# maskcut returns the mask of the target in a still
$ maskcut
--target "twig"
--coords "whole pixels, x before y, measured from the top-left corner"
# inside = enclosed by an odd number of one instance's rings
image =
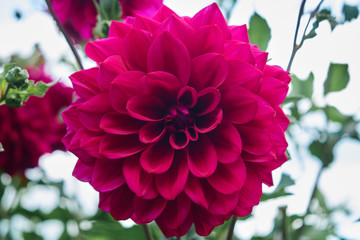
[[[50,13],[55,21],[58,27],[64,36],[67,42],[71,49],[80,68],[83,70],[84,68],[82,64],[81,60],[76,50],[72,41],[66,32],[63,26],[60,22],[53,9],[49,1],[50,0],[45,0]]]
[[[232,240],[233,236],[234,229],[237,219],[237,217],[233,216],[232,216],[229,228],[228,233],[226,240]]]
[[[148,225],[147,224],[143,224],[144,232],[147,240],[154,240],[153,235],[152,237],[151,231]]]

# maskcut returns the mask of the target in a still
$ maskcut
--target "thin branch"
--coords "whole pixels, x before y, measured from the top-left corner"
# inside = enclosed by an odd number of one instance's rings
[[[72,53],[73,53],[78,64],[81,69],[83,70],[84,68],[82,64],[81,60],[76,50],[72,41],[66,32],[66,31],[63,26],[60,22],[53,9],[51,5],[49,0],[45,0],[46,3],[50,13],[55,21],[58,27],[64,36],[67,42],[71,49]]]
[[[232,216],[230,224],[228,231],[228,234],[226,240],[232,240],[233,236],[234,229],[237,219],[237,218],[238,217]]]
[[[148,225],[147,224],[143,224],[144,232],[147,240],[154,240],[153,235],[152,237],[151,231]]]

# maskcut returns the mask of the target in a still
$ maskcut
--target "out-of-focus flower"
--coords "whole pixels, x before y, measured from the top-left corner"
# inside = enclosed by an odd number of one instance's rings
[[[279,105],[286,97],[290,80],[289,74],[279,67],[267,65],[267,54],[249,43],[246,26],[228,26],[217,5],[213,4],[203,9],[192,18],[180,17],[164,5],[151,19],[140,15],[124,23],[112,22],[108,38],[88,43],[85,49],[87,55],[99,66],[74,73],[70,78],[79,97],[63,115],[69,130],[63,141],[67,148],[79,157],[73,173],[81,181],[89,182],[100,194],[99,208],[111,213],[116,220],[131,219],[140,224],[156,221],[166,237],[184,235],[193,223],[199,235],[208,235],[214,227],[221,224],[231,216],[244,216],[251,213],[253,206],[259,203],[262,193],[262,183],[272,185],[272,172],[287,160],[286,153],[287,144],[284,134],[289,122]]]
[[[62,25],[63,25],[69,35],[77,42],[81,40],[90,40],[93,35],[93,29],[96,25],[97,19],[97,11],[94,4],[92,0],[52,0],[50,1],[54,11]]]
[[[10,108],[5,105],[0,106],[0,140],[5,151],[0,153],[0,169],[11,175],[18,174],[23,176],[25,169],[38,166],[39,157],[45,153],[48,153],[56,149],[64,149],[61,139],[64,135],[66,131],[65,125],[60,118],[60,111],[71,103],[74,90],[59,83],[50,88],[43,98],[35,97],[30,97],[23,107],[17,108]],[[41,81],[48,83],[52,81],[50,77],[44,72],[44,65],[27,69],[30,76],[30,80]]]
[[[128,16],[135,16],[138,14],[148,17],[152,17],[158,9],[162,6],[163,2],[163,0],[119,0],[122,7],[122,17],[125,18]]]

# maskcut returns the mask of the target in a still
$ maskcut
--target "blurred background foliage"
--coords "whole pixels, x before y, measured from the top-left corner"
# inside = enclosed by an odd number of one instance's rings
[[[306,79],[302,79],[292,74],[291,89],[283,105],[287,112],[291,122],[287,132],[287,138],[295,144],[296,154],[300,156],[302,145],[297,144],[298,130],[312,137],[307,147],[309,153],[317,158],[321,166],[314,183],[308,206],[303,215],[289,215],[286,206],[280,206],[274,222],[273,230],[266,236],[252,236],[251,240],[259,240],[282,239],[287,240],[308,239],[317,240],[344,239],[337,231],[335,218],[339,214],[348,215],[351,211],[344,206],[329,207],[327,201],[318,186],[321,173],[334,162],[334,148],[341,140],[350,138],[360,142],[360,136],[358,131],[359,121],[355,116],[342,114],[335,106],[327,104],[326,97],[330,94],[336,93],[346,88],[350,80],[348,64],[335,62],[328,65],[327,77],[323,81],[323,97],[325,104],[317,104],[313,97],[315,77],[311,72]],[[60,240],[70,239],[103,240],[111,239],[132,240],[146,240],[142,226],[136,225],[125,227],[120,223],[116,221],[107,213],[99,210],[94,214],[87,214],[76,196],[66,193],[63,181],[51,181],[43,170],[39,169],[36,177],[27,179],[19,177],[11,177],[5,173],[0,173],[0,239],[29,239],[33,240],[46,239],[46,233],[48,226],[56,226]],[[340,25],[358,18],[359,12],[359,7],[343,3],[341,22],[338,17],[332,15],[332,9],[321,7],[323,1],[319,1],[318,6],[309,14],[300,9],[298,25],[300,25],[300,19],[304,18],[308,19],[306,27],[298,28],[288,69],[290,69],[293,60],[296,65],[296,59],[295,55],[305,41],[309,41],[316,36],[321,22],[327,22],[333,30]],[[266,20],[262,16],[255,12],[248,21],[249,36],[252,43],[258,45],[260,49],[266,50],[271,37],[271,29]],[[21,200],[37,188],[54,191],[57,195],[57,206],[50,209],[38,207],[29,207]],[[288,174],[283,174],[279,183],[273,192],[263,194],[262,201],[285,197],[292,194],[286,189],[295,183]],[[226,239],[228,229],[231,220],[218,227],[207,237],[198,237],[192,227],[187,235],[182,237],[183,240],[209,240]],[[322,128],[305,124],[303,119],[315,113],[325,118],[326,125]],[[218,2],[227,18],[230,18],[237,0],[219,0]],[[151,223],[148,227],[150,228],[154,239],[165,239],[155,224]],[[116,13],[102,12],[98,20],[107,20],[106,16],[112,16]],[[243,218],[238,218],[237,222],[243,222],[254,217],[250,215]],[[104,27],[98,26],[97,31],[104,33]],[[289,161],[308,161],[305,159],[293,159]],[[20,19],[22,13],[16,12],[16,16]],[[234,234],[233,240],[240,239]]]

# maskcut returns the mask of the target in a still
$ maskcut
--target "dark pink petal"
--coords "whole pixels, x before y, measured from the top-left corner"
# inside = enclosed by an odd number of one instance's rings
[[[150,32],[155,32],[158,28],[160,24],[159,22],[151,18],[145,17],[147,16],[140,15],[136,15],[136,17],[133,26],[134,28],[144,30]]]
[[[225,43],[224,51],[224,55],[227,60],[236,60],[253,65],[255,65],[255,59],[252,52],[249,44],[241,42],[235,41],[229,41]]]
[[[162,71],[170,73],[176,76],[182,83],[186,84],[189,78],[191,70],[191,60],[190,55],[187,49],[183,43],[178,39],[173,36],[169,33],[165,31],[161,35],[157,36],[151,45],[149,50],[147,62],[148,66],[148,71]]]
[[[192,43],[193,39],[193,36],[195,33],[194,29],[189,25],[181,18],[177,16],[173,15],[172,15],[163,22],[159,27],[156,32],[159,34],[165,31],[169,32],[170,33],[174,36],[181,40],[185,45],[189,47]]]
[[[217,158],[215,149],[213,145],[209,139],[206,135],[199,135],[198,140],[189,144],[188,153],[188,163],[190,171],[197,177],[207,177],[213,174],[217,166]]]
[[[224,38],[221,31],[217,25],[208,25],[206,26],[200,27],[200,28],[196,30],[196,38],[192,38],[189,46],[188,47],[192,58],[194,58],[203,54],[210,53],[219,53],[219,54],[223,53],[224,43]]]
[[[133,27],[124,38],[121,47],[121,51],[124,62],[128,69],[138,71],[147,72],[147,63],[146,61],[148,52],[151,42],[150,36],[143,31],[138,30]]]
[[[243,25],[239,26],[230,26],[229,28],[231,32],[231,38],[232,40],[236,40],[242,42],[249,43],[249,40],[248,33],[246,25]]]
[[[267,132],[260,128],[253,127],[247,126],[238,126],[237,128],[239,131],[243,144],[243,150],[244,150],[252,154],[258,155],[262,155],[265,154],[270,151],[270,150],[273,146],[273,142],[270,137],[270,136]]]
[[[262,183],[259,178],[256,172],[250,167],[248,168],[247,169],[247,178],[245,183],[243,187],[240,192],[238,206],[241,202],[244,206],[253,206],[259,204],[262,193]]]
[[[73,173],[72,173],[74,177],[75,177],[79,180],[85,182],[90,182],[91,180],[94,167],[84,163],[83,161],[79,160],[78,160],[74,168]]]
[[[136,71],[128,71],[130,72],[125,72],[118,75],[112,83],[110,87],[109,94],[111,105],[117,112],[127,114],[126,105],[128,100],[132,97],[136,95],[138,88],[138,81],[146,75],[142,72]]]
[[[268,186],[270,187],[273,186],[272,169],[267,167],[268,166],[263,166],[263,164],[261,163],[251,162],[247,162],[246,165],[254,171],[258,176],[262,183],[264,183]]]
[[[133,156],[135,157],[129,157],[125,159],[124,158],[123,169],[122,167],[124,177],[128,186],[137,196],[142,197],[148,192],[151,190],[151,186],[153,183],[153,176],[142,169],[140,164],[139,161],[138,156]]]
[[[246,123],[253,119],[257,111],[257,104],[256,100],[254,96],[251,92],[244,88],[238,85],[230,85],[225,88],[222,88],[220,92],[222,97],[221,96],[220,107],[222,108],[223,112],[224,119],[233,123],[242,124]]]
[[[208,114],[200,116],[195,118],[195,128],[197,132],[202,133],[207,133],[215,129],[221,122],[223,118],[223,112],[220,108],[216,108],[215,110]]]
[[[78,111],[78,118],[82,125],[87,129],[91,131],[100,131],[100,120],[102,116],[102,114],[86,112],[82,111]]]
[[[255,45],[251,45],[253,54],[254,55],[257,68],[258,68],[262,71],[264,68],[267,62],[268,54],[267,52],[264,52],[261,50]]]
[[[100,124],[100,128],[106,132],[109,133],[117,134],[122,135],[127,135],[131,134],[138,133],[140,129],[144,124],[144,122],[133,118],[128,115],[115,112],[107,112],[101,119]]]
[[[191,20],[190,24],[195,28],[197,28],[208,25],[217,25],[221,31],[223,36],[224,36],[224,39],[229,39],[230,37],[230,31],[229,31],[227,23],[221,11],[216,3],[214,3],[209,6],[203,9],[194,16]]]
[[[245,183],[246,177],[246,168],[243,161],[239,156],[238,160],[232,163],[226,164],[219,163],[217,168],[214,174],[207,178],[207,179],[211,186],[221,193],[226,194],[231,194],[241,189]]]
[[[101,192],[105,192],[113,190],[117,188],[122,185],[125,181],[124,177],[122,173],[122,165],[123,165],[122,161],[115,161],[97,160],[95,163],[93,173],[91,184],[94,188],[96,190]]]
[[[251,125],[257,127],[261,128],[265,128],[270,125],[274,123],[274,121],[276,114],[272,106],[265,100],[259,96],[256,96],[257,101],[258,105],[258,110],[253,120],[252,119]]]
[[[195,203],[207,209],[208,209],[211,203],[214,199],[215,197],[215,193],[213,188],[209,185],[205,179],[196,177],[191,174],[189,174],[187,182],[184,190],[187,196]]]
[[[78,107],[78,109],[85,112],[96,113],[104,113],[110,111],[111,111],[111,107],[109,97],[107,93],[102,93],[97,95],[96,95],[84,102]]]
[[[197,100],[197,94],[195,89],[191,87],[187,86],[184,86],[178,93],[177,97],[177,101],[178,103],[183,105],[188,108],[192,108],[196,104]]]
[[[127,33],[129,32],[132,27],[131,25],[123,22],[115,21],[111,21],[111,23],[108,36],[111,38],[112,37],[117,37],[124,38]]]
[[[182,86],[182,84],[174,75],[164,72],[151,72],[145,77],[141,79],[139,88],[139,93],[146,95],[151,95],[159,99],[164,105],[169,106],[175,104],[176,99],[176,95],[179,90]]]
[[[120,38],[114,37],[113,38],[109,38],[97,40],[92,42],[88,42],[85,47],[85,51],[87,56],[93,60],[98,63],[102,62],[109,57],[113,55],[120,55],[121,53],[122,40]]]
[[[187,156],[185,151],[176,151],[175,153],[173,162],[169,170],[161,174],[155,175],[155,183],[158,191],[165,199],[169,200],[173,200],[177,196],[183,191],[188,177],[189,171],[187,164]]]
[[[242,141],[238,131],[231,123],[221,123],[216,129],[209,134],[210,139],[214,146],[217,154],[217,160],[222,163],[227,164],[225,163],[230,163],[236,161],[240,155],[242,150]]]
[[[168,18],[173,15],[178,16],[177,14],[165,5],[162,5],[158,11],[155,14],[152,18],[153,19],[160,22],[163,22]]]
[[[149,200],[143,199],[140,197],[135,197],[134,202],[135,213],[137,218],[137,223],[143,224],[145,223],[149,223],[157,218],[162,212],[166,206],[167,202],[167,200],[166,200],[160,196],[157,196],[159,197]]]
[[[225,219],[221,216],[215,215],[210,213],[206,210],[201,207],[193,205],[193,209],[194,213],[193,215],[194,219],[194,223],[196,231],[197,234],[201,236],[208,236],[215,227],[216,226],[223,224],[223,223]]]
[[[158,141],[163,137],[166,132],[165,125],[164,121],[156,121],[154,122],[150,122],[146,124],[140,129],[139,136],[139,140],[144,143],[153,143]]]
[[[162,213],[156,220],[157,224],[159,221],[163,227],[169,229],[176,229],[179,227],[186,221],[191,210],[191,200],[184,194],[180,194],[176,199],[172,201],[168,201],[166,208],[164,209]]]
[[[134,210],[134,195],[125,184],[118,188],[113,192],[112,193],[110,201],[110,212],[113,218],[118,221],[119,220],[125,220],[129,218],[133,214]]]
[[[124,64],[122,57],[117,55],[113,55],[115,56],[111,56],[108,58],[103,62],[99,64],[99,71],[97,75],[97,82],[100,89],[105,90],[109,90],[110,86],[111,83],[114,79],[119,73],[127,71],[127,70]]]
[[[109,191],[111,192],[99,192],[99,203],[98,207],[103,210],[107,212],[110,212],[110,201],[113,191]]]
[[[279,125],[272,125],[268,127],[270,137],[272,142],[276,148],[276,155],[280,155],[284,153],[285,152],[288,145],[286,140],[284,131],[282,129]]]
[[[218,105],[220,101],[221,96],[219,90],[215,88],[211,87],[209,87],[200,91],[197,95],[197,102],[195,106],[191,110],[194,114],[199,116],[207,114],[213,111]]]
[[[98,93],[100,91],[97,85],[96,78],[99,68],[97,67],[79,71],[74,73],[69,77],[72,82],[74,90],[75,90],[78,95],[82,98],[86,100],[92,97]]]
[[[197,140],[199,135],[198,134],[197,130],[193,127],[188,127],[187,126],[186,131],[188,135],[188,137],[191,141],[195,141]]]
[[[162,140],[151,145],[147,147],[141,155],[140,159],[140,163],[143,169],[148,172],[150,173],[154,173],[158,174],[167,171],[170,167],[173,161],[174,155],[174,150],[170,145],[168,141],[168,139],[164,138]]]
[[[147,121],[157,121],[163,119],[165,115],[166,110],[165,107],[161,101],[157,98],[150,95],[143,95],[139,96],[135,96],[131,98],[130,99],[127,103],[126,108],[130,116],[131,116],[137,119]]]
[[[145,145],[139,141],[138,136],[139,135],[118,135],[106,134],[100,143],[99,150],[100,154],[104,155],[106,158],[113,159],[122,158],[133,155],[141,151],[145,148]]]
[[[174,149],[179,150],[184,148],[188,145],[189,141],[189,138],[187,132],[183,130],[180,130],[175,132],[171,134],[170,133],[169,142],[170,144]]]
[[[229,60],[229,72],[228,77],[226,81],[226,84],[235,84],[233,83],[240,85],[249,90],[255,93],[259,92],[259,91],[261,87],[261,79],[263,75],[263,73],[254,66],[248,63],[243,62],[238,60]]]
[[[91,156],[95,158],[99,158],[99,145],[102,139],[102,136],[98,136],[95,134],[90,134],[92,133],[85,135],[84,134],[80,142],[80,148],[85,151]]]
[[[190,78],[189,85],[193,87],[198,91],[199,91],[207,87],[212,87],[216,88],[220,86],[224,82],[227,77],[229,69],[228,68],[228,64],[222,55],[214,53],[207,53],[209,54],[204,54],[197,57],[192,61],[192,69]]]
[[[158,221],[159,217],[156,221],[157,224],[162,232],[165,236],[165,237],[169,238],[173,236],[180,237],[185,235],[189,230],[193,223],[193,216],[191,211],[190,211],[184,222],[177,228],[176,229],[172,229],[168,227],[166,220]]]
[[[239,192],[235,192],[232,194],[223,194],[219,192],[216,192],[214,200],[209,207],[209,212],[215,215],[225,215],[229,214],[235,209],[236,209],[239,199]]]

